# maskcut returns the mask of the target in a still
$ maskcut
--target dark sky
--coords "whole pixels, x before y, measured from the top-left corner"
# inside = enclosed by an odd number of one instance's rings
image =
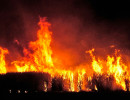
[[[14,42],[15,38],[16,39],[22,44],[20,45],[26,46],[28,42],[36,39],[36,32],[38,28],[37,24],[39,20],[39,16],[43,17],[47,17],[47,19],[52,25],[53,36],[54,40],[59,45],[55,45],[58,47],[60,45],[64,45],[63,48],[68,48],[68,47],[76,49],[78,47],[84,48],[83,49],[83,50],[94,47],[99,48],[105,48],[109,46],[114,44],[118,48],[129,50],[130,48],[130,5],[130,0],[75,0],[0,0],[0,45],[5,47],[9,49],[9,50],[13,52],[14,51],[13,47],[15,47]]]

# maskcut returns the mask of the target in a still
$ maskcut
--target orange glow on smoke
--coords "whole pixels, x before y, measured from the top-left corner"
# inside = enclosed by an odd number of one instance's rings
[[[96,57],[97,56],[92,53],[96,50],[94,49],[85,52],[88,53],[89,53],[91,58],[91,63],[89,66],[88,63],[79,65],[74,69],[67,68],[67,66],[59,66],[60,59],[56,59],[55,61],[55,57],[52,57],[53,51],[50,46],[52,38],[52,33],[49,29],[49,28],[51,24],[47,22],[45,18],[40,18],[40,20],[38,24],[40,27],[40,28],[37,33],[37,39],[38,40],[29,42],[29,49],[24,48],[23,53],[24,53],[24,57],[21,57],[23,58],[12,62],[11,65],[12,63],[17,70],[15,71],[18,72],[45,72],[50,74],[52,78],[57,77],[62,78],[63,80],[63,89],[66,91],[75,91],[77,92],[81,90],[85,91],[98,90],[97,86],[93,82],[94,77],[98,82],[100,76],[104,76],[104,82],[100,84],[105,84],[107,83],[107,79],[112,76],[114,78],[112,81],[110,88],[112,88],[112,90],[121,89],[125,91],[130,90],[130,82],[129,73],[127,69],[129,67],[122,61],[122,57],[121,55],[117,56],[117,55],[119,52],[120,51],[116,50],[114,55],[108,55],[106,59],[100,59]],[[6,69],[5,56],[3,55],[8,53],[8,50],[0,47],[0,73],[2,74],[7,72]],[[44,91],[47,91],[47,85],[45,81],[44,83],[43,83],[45,87]],[[19,44],[19,43],[17,40],[16,42]],[[128,81],[127,85],[126,82],[126,81]],[[63,65],[65,64],[60,64]]]

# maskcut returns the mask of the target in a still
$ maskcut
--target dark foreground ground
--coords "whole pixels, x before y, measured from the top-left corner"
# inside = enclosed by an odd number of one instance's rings
[[[103,92],[77,92],[79,93],[73,92],[35,92],[29,93],[23,94],[25,93],[21,93],[17,94],[19,93],[9,94],[10,93],[2,94],[1,97],[2,99],[0,100],[14,100],[12,99],[20,100],[18,99],[25,100],[32,100],[30,99],[39,100],[49,100],[47,99],[54,100],[76,100],[74,99],[79,100],[94,100],[92,99],[99,100],[115,100],[113,99],[118,100],[118,99],[122,100],[121,99],[125,100],[129,100],[130,98],[130,92],[116,91],[103,91],[105,92],[101,91]]]

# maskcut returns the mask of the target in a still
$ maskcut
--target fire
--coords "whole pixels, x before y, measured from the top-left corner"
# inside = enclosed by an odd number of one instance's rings
[[[49,72],[49,69],[53,67],[54,66],[53,63],[51,56],[52,55],[52,51],[50,46],[51,40],[51,36],[52,32],[49,31],[49,28],[50,24],[44,20],[46,19],[44,18],[40,18],[40,22],[37,24],[41,27],[40,28],[37,33],[37,39],[36,41],[32,41],[29,43],[29,47],[33,52],[34,53],[30,53],[25,47],[23,53],[24,51],[25,56],[22,61],[14,61],[13,63],[17,69],[18,72],[31,72],[29,71],[34,72]]]
[[[40,18],[40,22],[38,24],[40,27],[40,29],[37,33],[37,39],[38,37],[37,41],[31,42],[30,42],[29,46],[33,51],[34,49],[34,53],[33,55],[35,63],[38,65],[40,64],[40,67],[42,63],[43,65],[46,64],[46,66],[53,67],[53,62],[51,57],[52,53],[51,47],[50,46],[51,40],[51,36],[52,32],[49,31],[49,27],[50,25],[49,23],[45,21],[45,18],[41,19],[43,18]]]
[[[126,87],[125,80],[127,76],[127,66],[123,64],[121,60],[121,56],[117,56],[116,58],[108,56],[107,59],[107,66],[109,67],[108,72],[108,74],[110,74],[114,76],[117,84],[121,85],[124,91],[125,89],[126,91]]]
[[[8,50],[4,48],[0,47],[0,72],[1,74],[5,74],[7,72],[6,68],[5,55],[6,54],[8,54]]]
[[[115,58],[113,55],[112,57],[108,55],[107,57],[107,61],[106,62],[104,61],[102,59],[102,61],[98,59],[98,62],[92,52],[95,50],[93,49],[86,52],[91,54],[90,55],[92,58],[92,65],[94,72],[101,75],[102,74],[107,74],[108,76],[109,78],[111,75],[114,76],[115,80],[117,85],[121,86],[122,89],[126,91],[127,90],[126,88],[126,84],[125,80],[126,81],[128,76],[127,67],[121,60],[121,55],[117,56],[117,53],[121,50],[115,50]],[[107,66],[108,70],[107,69],[107,73],[105,71],[101,71],[106,68],[104,67]],[[105,62],[105,64],[103,63]]]
[[[78,91],[83,90],[85,90],[85,76],[86,72],[83,68],[80,72],[78,69],[78,84],[77,85]]]
[[[40,28],[37,33],[37,39],[38,40],[29,42],[28,49],[26,48],[23,49],[24,56],[17,60],[12,62],[11,64],[13,64],[17,70],[15,71],[18,72],[44,72],[50,74],[52,79],[56,77],[62,80],[63,82],[63,88],[65,91],[69,91],[74,92],[72,91],[78,92],[82,90],[85,91],[90,91],[94,90],[97,91],[98,89],[97,82],[98,82],[103,79],[103,83],[99,83],[101,84],[105,87],[106,85],[106,88],[109,81],[111,85],[110,89],[112,85],[112,90],[115,89],[121,89],[125,91],[128,90],[129,92],[130,88],[130,79],[129,74],[127,69],[128,67],[127,65],[123,63],[121,55],[117,55],[119,52],[119,50],[115,50],[115,54],[113,55],[108,55],[106,59],[102,59],[93,54],[95,50],[94,48],[91,50],[85,52],[89,53],[91,58],[91,62],[90,66],[87,61],[85,64],[81,64],[77,66],[71,66],[74,68],[72,69],[66,67],[66,69],[62,66],[58,65],[59,61],[59,59],[58,58],[55,62],[53,56],[52,58],[53,51],[50,45],[51,45],[52,41],[52,32],[48,29],[51,25],[50,23],[46,22],[46,18],[40,18],[40,20],[38,24]],[[8,53],[8,50],[1,47],[0,48],[0,73],[4,73],[8,72],[6,69],[5,57],[4,55]],[[47,92],[48,88],[47,86],[48,86],[47,82],[42,83],[44,87],[43,91]],[[110,81],[112,75],[113,77],[112,84]],[[16,40],[14,41],[18,44],[21,44]],[[111,48],[115,47],[112,44]],[[65,64],[60,64],[63,65]]]
[[[92,52],[95,50],[93,49],[85,52],[88,53],[86,52],[90,53],[90,55],[92,58],[92,64],[93,70],[97,73],[101,74],[102,73],[101,68],[102,70],[102,66],[99,59],[97,62],[96,59]]]

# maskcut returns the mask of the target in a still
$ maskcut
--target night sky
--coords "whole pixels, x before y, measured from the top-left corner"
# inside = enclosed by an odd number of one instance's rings
[[[16,45],[13,41],[17,39],[20,43],[21,44],[21,48],[23,47],[27,47],[29,41],[33,41],[36,40],[36,33],[39,28],[37,24],[39,20],[39,17],[47,17],[47,21],[51,23],[52,25],[50,29],[51,30],[53,31],[52,48],[57,48],[56,50],[60,48],[61,50],[65,50],[65,52],[68,48],[70,50],[66,52],[72,53],[70,52],[74,50],[80,51],[73,54],[77,55],[83,52],[92,48],[99,48],[99,49],[103,48],[107,48],[111,45],[115,45],[117,49],[118,48],[124,50],[124,52],[129,52],[130,48],[130,5],[130,0],[75,0],[0,0],[0,44],[2,47],[6,47],[11,52],[16,54],[16,52],[21,53],[20,49]],[[55,49],[54,52],[56,52]]]

